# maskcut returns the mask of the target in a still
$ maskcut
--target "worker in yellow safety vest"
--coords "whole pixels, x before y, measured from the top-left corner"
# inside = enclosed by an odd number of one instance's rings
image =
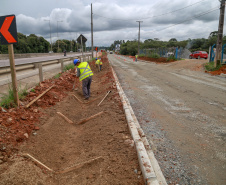
[[[96,67],[98,70],[99,72],[99,62],[98,58],[96,58],[96,62],[95,63]]]
[[[96,66],[98,69],[98,71],[101,71],[102,65],[102,63],[101,58],[97,59],[96,57],[96,63],[95,61]]]
[[[139,55],[135,55],[135,60],[137,63],[138,56]]]
[[[79,80],[82,81],[82,86],[84,98],[86,100],[88,100],[90,96],[90,88],[92,80],[93,73],[88,63],[89,62],[80,62],[80,60],[76,59],[74,60],[74,64],[77,68],[77,75],[75,76],[79,77]]]

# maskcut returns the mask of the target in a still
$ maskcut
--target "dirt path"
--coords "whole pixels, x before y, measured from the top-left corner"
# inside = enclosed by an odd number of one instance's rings
[[[82,91],[80,86],[78,91],[71,91],[74,79],[72,71],[62,74],[59,79],[52,80],[48,80],[36,88],[34,93],[30,93],[27,98],[23,103],[25,105],[54,83],[56,86],[28,109],[21,108],[17,110],[13,109],[3,112],[0,108],[0,180],[0,184],[26,184],[37,185],[46,184],[50,185],[61,184],[144,184],[138,163],[137,156],[128,128],[120,99],[115,86],[114,81],[107,58],[102,56],[103,66],[103,71],[97,72],[93,61],[90,66],[94,72],[93,81],[91,86],[92,96],[89,101],[90,103],[81,104],[71,95],[74,95],[83,101]],[[30,158],[22,157],[27,153],[32,156],[54,171],[63,173],[54,173],[39,165],[36,165]],[[101,115],[83,124],[79,125],[77,123],[84,119],[100,112],[105,111]],[[73,125],[67,122],[56,112],[60,112],[73,121]],[[96,106],[110,89],[112,91],[100,106]]]

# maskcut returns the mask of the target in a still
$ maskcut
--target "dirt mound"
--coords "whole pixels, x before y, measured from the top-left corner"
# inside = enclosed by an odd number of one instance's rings
[[[158,58],[142,57],[139,57],[139,60],[143,60],[152,62],[161,63],[166,63],[173,62],[176,60],[171,59],[168,61],[167,62],[167,58],[162,57]],[[135,60],[135,56],[129,56],[129,58],[131,58]]]
[[[103,65],[103,69],[100,73],[95,67],[94,61],[90,63],[91,68],[94,72],[93,81],[91,85],[91,97],[89,101],[84,103],[81,86],[77,83],[78,91],[72,91],[74,80],[74,74],[72,69],[62,74],[59,79],[53,79],[47,80],[35,88],[35,92],[31,92],[23,102],[24,106],[25,105],[51,86],[56,85],[42,97],[27,109],[22,106],[17,109],[10,109],[5,112],[1,112],[0,117],[2,121],[0,125],[0,141],[1,145],[0,152],[0,184],[85,184],[144,184],[139,167],[136,153],[132,139],[129,132],[125,116],[119,96],[115,86],[114,80],[109,63],[106,56],[102,57]],[[40,165],[35,166],[30,158],[22,157],[27,153],[29,154],[52,170],[52,172]],[[104,113],[90,120],[83,124],[78,124],[78,122],[103,111]],[[56,113],[60,112],[74,123],[70,124]],[[109,90],[112,91],[103,102],[98,106],[98,104]],[[12,117],[11,124],[6,124],[8,117]],[[75,95],[82,103],[81,103],[72,95]],[[15,139],[20,135],[20,139]],[[23,172],[19,173],[20,168]]]

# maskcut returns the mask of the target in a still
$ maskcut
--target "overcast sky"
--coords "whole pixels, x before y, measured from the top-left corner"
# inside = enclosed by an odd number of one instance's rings
[[[148,39],[160,38],[160,40],[167,41],[172,38],[180,40],[199,38],[208,38],[210,32],[218,30],[220,0],[135,0],[49,0],[0,0],[0,16],[16,14],[17,31],[26,35],[34,34],[42,36],[50,42],[50,32],[49,19],[50,21],[52,42],[56,42],[58,34],[59,39],[66,39],[70,40],[75,39],[82,33],[87,39],[86,45],[91,46],[91,2],[93,9],[94,46],[110,46],[116,40],[131,40],[138,39],[139,24],[135,21],[142,21],[140,31],[140,35],[141,41]]]

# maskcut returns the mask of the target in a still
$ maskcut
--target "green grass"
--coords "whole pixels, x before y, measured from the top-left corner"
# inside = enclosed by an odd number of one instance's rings
[[[168,61],[172,60],[176,61],[177,59],[176,60],[175,56],[172,56],[172,55],[168,57],[167,60]]]
[[[14,102],[14,98],[12,86],[10,85],[9,87],[8,94],[3,94],[2,98],[1,96],[0,106],[8,109],[8,108],[12,107],[16,107],[16,106]],[[19,88],[18,94],[19,98],[19,100],[23,100],[25,98],[28,93],[27,91],[27,87],[26,87],[23,89]]]
[[[35,89],[31,89],[30,92],[35,92]]]
[[[139,57],[145,57],[145,54],[141,54],[139,55],[137,56]]]
[[[64,68],[64,72],[70,69],[74,69],[75,68],[74,64],[67,64],[69,65],[65,65]]]
[[[56,74],[53,78],[55,79],[58,79],[61,75],[61,73]]]
[[[150,54],[146,57],[153,58],[160,58],[160,55],[156,53],[152,53]]]
[[[210,63],[206,63],[204,66],[207,71],[214,71],[218,70],[223,66],[221,65],[217,65],[219,66],[215,67],[214,62],[208,62]]]

